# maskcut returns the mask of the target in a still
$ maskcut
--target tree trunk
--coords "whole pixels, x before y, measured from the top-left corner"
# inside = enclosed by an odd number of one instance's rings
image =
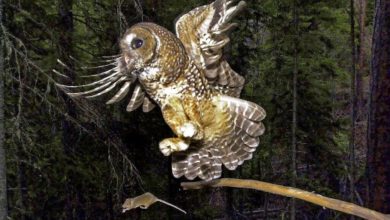
[[[355,121],[356,125],[355,132],[355,149],[359,152],[363,152],[367,147],[367,134],[368,106],[367,101],[368,99],[364,84],[366,83],[364,79],[368,75],[367,62],[368,61],[367,52],[366,25],[366,20],[367,0],[357,0],[356,4],[358,11],[359,37],[358,41],[357,60],[357,65],[355,82],[356,110]],[[367,183],[366,185],[366,191],[367,189]]]
[[[297,168],[296,154],[297,150],[297,103],[298,99],[297,94],[298,94],[297,90],[298,64],[298,50],[299,30],[297,1],[295,0],[293,8],[294,24],[294,29],[295,34],[294,39],[294,57],[293,80],[293,104],[292,109],[293,107],[292,116],[292,135],[291,158],[292,163],[291,166],[292,173],[291,186],[296,188]],[[291,201],[290,219],[295,220],[296,214],[296,202],[294,198],[292,198]]]
[[[390,0],[376,0],[376,12],[373,41],[373,49],[371,86],[370,91],[371,93],[368,132],[368,143],[367,164],[369,184],[369,207],[378,211],[386,213],[390,213],[390,128]]]
[[[359,27],[359,39],[358,64],[358,70],[356,73],[356,93],[358,106],[357,113],[357,118],[361,120],[365,119],[364,114],[364,105],[363,76],[366,71],[366,52],[365,48],[366,30],[365,26],[366,16],[366,10],[367,4],[366,0],[358,0],[358,7],[359,13],[358,17]]]
[[[229,188],[227,188],[225,192],[226,197],[225,212],[224,220],[233,220],[235,219],[234,214],[234,202],[233,189]]]
[[[7,192],[6,169],[6,161],[4,141],[5,136],[4,123],[5,123],[4,110],[4,55],[3,51],[4,45],[4,34],[2,30],[0,30],[0,87],[0,220],[6,220],[8,215],[7,200]],[[0,24],[2,27],[2,22],[3,4],[2,0],[0,0]]]
[[[357,101],[356,86],[356,53],[355,30],[355,17],[354,0],[350,0],[350,23],[351,27],[350,27],[351,53],[351,58],[352,56],[351,63],[352,61],[351,70],[351,90],[350,94],[351,114],[351,127],[350,132],[349,155],[349,177],[350,175],[349,181],[350,183],[349,198],[351,202],[354,202],[355,182],[355,154],[356,120]]]

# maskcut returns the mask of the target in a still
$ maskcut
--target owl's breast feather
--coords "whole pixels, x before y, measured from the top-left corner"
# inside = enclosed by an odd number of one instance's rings
[[[217,95],[210,99],[195,100],[189,101],[186,98],[183,103],[186,110],[186,112],[191,111],[195,111],[199,112],[200,118],[200,124],[204,133],[204,142],[214,141],[227,135],[231,133],[233,125],[231,116],[227,105],[219,101],[219,95]]]

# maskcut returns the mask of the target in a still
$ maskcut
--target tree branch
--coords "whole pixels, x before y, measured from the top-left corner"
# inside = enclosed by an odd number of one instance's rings
[[[180,183],[184,190],[199,189],[209,187],[229,187],[238,188],[253,189],[261,191],[275,194],[287,197],[297,198],[323,207],[349,214],[357,216],[362,218],[374,220],[389,220],[390,216],[347,202],[322,196],[321,195],[290,187],[283,186],[254,180],[244,180],[238,179],[224,178],[211,181],[189,182]]]

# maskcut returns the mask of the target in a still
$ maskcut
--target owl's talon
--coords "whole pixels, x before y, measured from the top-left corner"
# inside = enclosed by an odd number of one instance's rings
[[[183,137],[186,138],[193,138],[198,132],[198,130],[194,124],[190,122],[186,123],[184,123],[180,128],[180,132],[181,132]]]
[[[168,156],[172,153],[170,145],[168,145],[162,144],[161,141],[159,147],[161,152],[164,156]]]
[[[159,147],[161,152],[164,156],[168,156],[172,154],[173,152],[184,151],[188,149],[189,145],[189,144],[180,139],[176,138],[170,138],[162,140],[159,144]]]

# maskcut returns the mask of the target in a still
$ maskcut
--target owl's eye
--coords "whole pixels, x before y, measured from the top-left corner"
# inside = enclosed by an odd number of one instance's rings
[[[139,39],[137,38],[133,40],[131,44],[132,49],[138,49],[143,46],[143,42],[144,43],[142,39]]]

